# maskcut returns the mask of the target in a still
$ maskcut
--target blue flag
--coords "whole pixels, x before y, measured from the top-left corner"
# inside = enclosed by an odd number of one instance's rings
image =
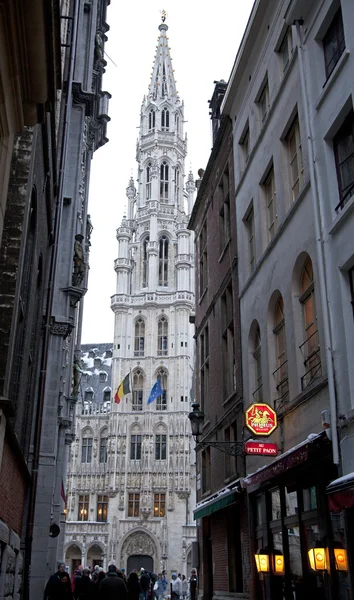
[[[159,378],[158,377],[157,381],[152,388],[148,399],[147,404],[149,404],[153,402],[155,399],[161,395],[162,395],[163,391],[161,385],[161,379]]]

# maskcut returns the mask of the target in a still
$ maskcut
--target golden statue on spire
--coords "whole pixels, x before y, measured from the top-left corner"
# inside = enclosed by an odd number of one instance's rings
[[[167,17],[167,12],[164,10],[162,10],[161,13],[161,19],[163,23],[164,23]]]

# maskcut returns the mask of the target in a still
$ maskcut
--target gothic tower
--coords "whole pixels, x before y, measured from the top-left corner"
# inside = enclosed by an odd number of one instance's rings
[[[195,535],[191,509],[194,503],[194,460],[188,415],[190,408],[193,367],[193,334],[189,320],[194,308],[194,246],[191,232],[187,228],[188,216],[191,212],[195,187],[191,172],[184,187],[184,166],[187,150],[187,139],[184,135],[184,106],[178,95],[167,35],[168,27],[163,13],[148,94],[143,100],[140,116],[140,128],[136,154],[138,169],[136,182],[131,178],[127,187],[128,209],[117,231],[118,257],[115,262],[117,277],[116,293],[110,301],[115,315],[112,378],[113,393],[123,378],[130,372],[132,391],[117,404],[113,404],[110,419],[111,449],[114,453],[115,475],[111,482],[109,516],[112,521],[111,541],[108,558],[129,570],[143,566],[156,572],[166,569],[167,575],[174,569],[187,575],[188,558]],[[150,391],[159,377],[163,393],[147,405]]]

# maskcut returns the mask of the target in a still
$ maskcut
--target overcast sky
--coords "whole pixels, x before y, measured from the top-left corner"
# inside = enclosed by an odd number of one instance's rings
[[[186,175],[191,167],[196,180],[198,168],[206,168],[211,148],[211,134],[208,101],[212,97],[214,80],[228,80],[243,33],[253,4],[253,0],[235,0],[209,4],[202,0],[133,0],[127,2],[112,0],[107,12],[107,18],[110,28],[105,48],[107,65],[102,88],[112,94],[109,111],[111,120],[108,126],[109,142],[94,154],[91,171],[89,202],[89,211],[94,228],[91,238],[90,269],[88,291],[85,297],[82,343],[113,342],[114,321],[109,299],[116,291],[116,275],[113,268],[113,261],[117,257],[118,245],[115,235],[127,205],[125,192],[131,173],[136,180],[137,168],[135,153],[140,117],[140,107],[149,85],[162,8],[167,11],[168,36],[178,92],[185,105],[185,131],[188,136],[188,153],[185,164]]]

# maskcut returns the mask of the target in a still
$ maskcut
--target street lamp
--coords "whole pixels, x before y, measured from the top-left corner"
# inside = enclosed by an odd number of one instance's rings
[[[233,441],[204,441],[206,440],[199,441],[199,438],[202,434],[204,419],[205,415],[200,409],[199,403],[194,402],[192,405],[192,410],[189,414],[188,417],[191,423],[192,434],[199,448],[201,449],[209,447],[213,447],[229,455],[238,456],[243,455],[243,442]]]

